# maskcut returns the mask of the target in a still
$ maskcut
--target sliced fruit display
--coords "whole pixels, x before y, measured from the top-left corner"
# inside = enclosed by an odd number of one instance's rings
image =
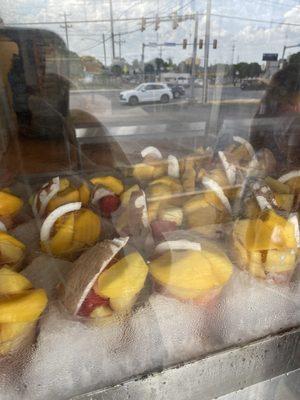
[[[47,297],[44,289],[34,289],[29,281],[23,276],[5,267],[0,269],[0,356],[4,356],[13,351],[19,349],[35,335],[33,335],[35,328],[36,322],[46,307],[47,305]]]
[[[42,250],[55,256],[65,258],[74,258],[81,252],[87,248],[92,246],[99,238],[101,230],[101,224],[100,217],[92,211],[81,207],[81,202],[76,202],[63,205],[54,210],[44,221],[41,228],[40,237]]]
[[[129,239],[128,237],[102,241],[82,254],[75,262],[68,276],[63,293],[61,295],[62,302],[69,311],[75,315],[94,318],[100,318],[109,316],[115,313],[126,313],[130,311],[135,302],[138,295],[143,288],[148,271],[148,267],[143,258],[138,252],[129,250],[129,254],[123,255],[127,251],[125,248]]]
[[[202,299],[210,298],[209,294],[213,291],[216,296],[230,278],[233,270],[231,263],[224,253],[206,245],[199,246],[198,250],[194,249],[196,244],[191,242],[190,250],[188,248],[187,241],[178,240],[178,241],[170,243],[170,249],[152,260],[149,265],[149,270],[152,277],[159,286],[178,299],[184,301],[194,301],[200,304]],[[182,244],[182,248],[180,250],[180,244]]]

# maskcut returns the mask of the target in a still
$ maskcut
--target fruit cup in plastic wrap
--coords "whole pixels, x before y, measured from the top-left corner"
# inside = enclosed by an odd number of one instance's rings
[[[46,307],[47,303],[47,297],[44,289],[34,289],[29,280],[19,273],[11,270],[4,265],[0,270],[0,359],[3,357],[10,357],[18,352],[22,352],[24,348],[32,344],[36,334],[36,326],[39,318]]]
[[[216,301],[222,290],[231,277],[233,270],[232,264],[226,255],[217,244],[200,238],[199,235],[179,231],[169,235],[168,240],[162,242],[156,246],[154,253],[149,264],[149,271],[154,283],[156,290],[166,295],[177,299],[180,301],[205,306],[213,305]]]
[[[61,288],[60,299],[62,304],[72,315],[82,317],[89,318],[93,320],[106,317],[110,317],[116,314],[126,314],[130,312],[144,286],[148,272],[148,267],[143,258],[138,252],[128,246],[128,237],[109,240],[105,240],[97,244],[82,254],[74,263],[68,274],[63,288]]]

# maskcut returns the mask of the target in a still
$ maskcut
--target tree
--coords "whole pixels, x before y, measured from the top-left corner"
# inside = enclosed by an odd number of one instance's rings
[[[248,76],[251,77],[258,77],[261,73],[261,66],[256,62],[252,63],[251,62],[248,66]]]
[[[150,75],[156,74],[155,73],[155,68],[153,64],[151,63],[147,63],[145,66],[145,74]]]
[[[119,65],[116,64],[111,67],[111,71],[114,76],[121,76],[122,74],[122,67]]]
[[[300,65],[300,52],[299,52],[292,54],[288,59],[288,63],[291,64],[293,64]]]

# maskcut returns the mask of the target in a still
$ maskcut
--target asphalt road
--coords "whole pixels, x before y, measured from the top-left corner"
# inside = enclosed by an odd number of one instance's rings
[[[78,108],[84,110],[92,114],[106,126],[149,125],[149,124],[183,122],[193,122],[204,121],[210,124],[212,130],[214,131],[222,125],[224,119],[246,119],[252,118],[257,108],[258,104],[264,93],[263,91],[243,91],[238,87],[229,86],[227,87],[215,86],[217,87],[210,87],[208,93],[208,104],[205,105],[201,104],[202,92],[202,88],[196,88],[195,93],[196,102],[191,103],[189,99],[189,89],[186,90],[186,96],[177,99],[173,99],[167,104],[153,103],[147,104],[143,104],[133,107],[119,103],[119,90],[92,90],[76,91],[71,92],[70,101],[70,109]]]

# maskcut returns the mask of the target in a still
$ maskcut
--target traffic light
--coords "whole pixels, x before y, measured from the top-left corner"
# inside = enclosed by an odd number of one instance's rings
[[[142,18],[141,25],[141,31],[143,32],[146,28],[146,20],[143,16]]]
[[[217,39],[214,39],[213,42],[213,49],[216,49],[217,47]]]
[[[182,44],[183,49],[186,49],[187,47],[187,39],[183,39],[183,46]]]
[[[179,26],[178,21],[177,12],[173,12],[172,19],[172,28],[175,29]]]
[[[203,47],[203,39],[200,39],[199,42],[199,49],[202,49]]]
[[[158,15],[156,15],[155,24],[155,31],[157,31],[159,29],[160,25],[160,19]]]

